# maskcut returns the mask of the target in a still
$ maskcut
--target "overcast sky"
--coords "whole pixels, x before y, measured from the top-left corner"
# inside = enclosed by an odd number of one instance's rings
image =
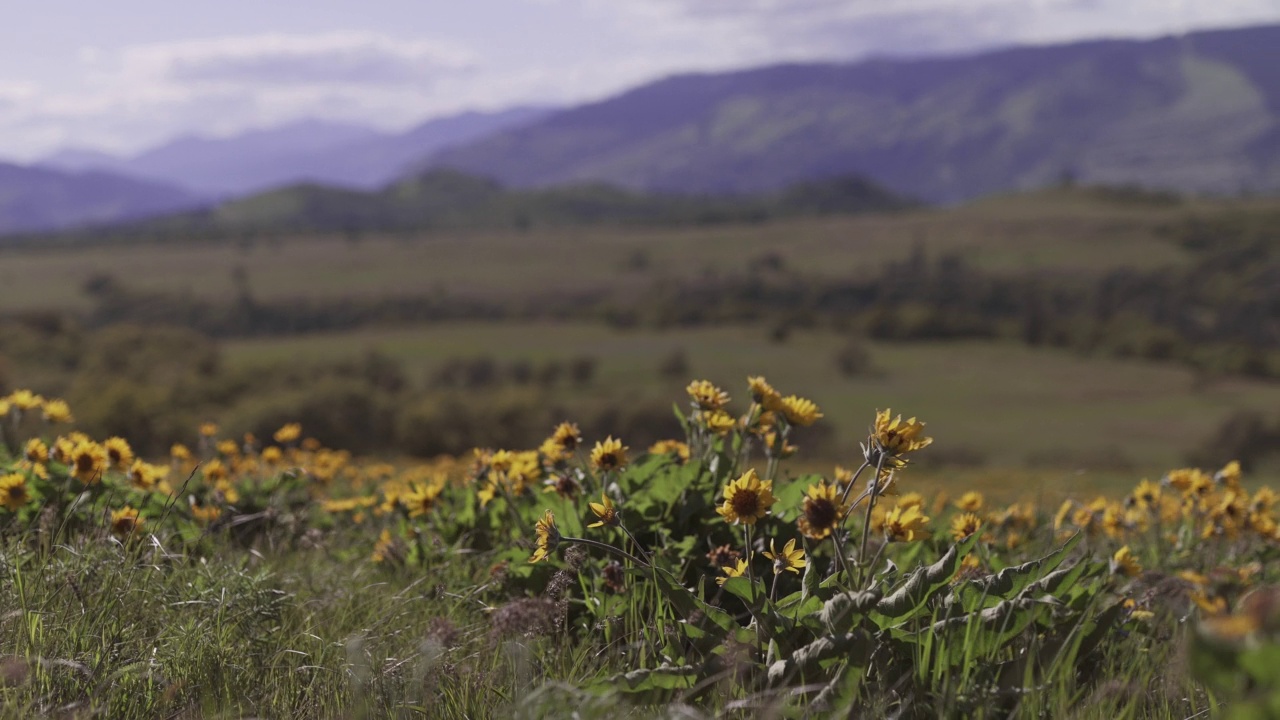
[[[495,109],[523,103],[567,103],[598,98],[673,72],[747,67],[785,60],[854,59],[871,54],[923,55],[1021,43],[1044,43],[1091,37],[1146,37],[1197,29],[1280,21],[1280,0],[360,0],[3,0],[9,16],[0,25],[0,157],[29,160],[66,146],[131,153],[185,133],[218,135],[305,118],[339,119],[397,130],[433,116],[469,109]]]

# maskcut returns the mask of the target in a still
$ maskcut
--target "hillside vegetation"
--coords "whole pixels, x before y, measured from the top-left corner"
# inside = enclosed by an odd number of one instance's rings
[[[860,420],[842,409],[875,399],[914,398],[954,441],[936,461],[949,469],[1024,465],[1052,473],[1086,469],[1097,484],[1110,474],[1195,460],[1209,465],[1229,457],[1269,473],[1280,431],[1274,385],[1279,369],[1275,201],[1206,201],[1114,189],[1066,188],[1029,195],[997,197],[957,208],[669,226],[585,225],[520,229],[307,234],[261,232],[149,241],[143,236],[88,244],[15,245],[0,251],[0,383],[21,383],[72,399],[95,432],[130,432],[146,449],[162,449],[202,415],[257,433],[289,417],[307,421],[319,438],[362,452],[426,454],[461,451],[473,444],[522,445],[562,414],[643,441],[669,433],[673,421],[663,399],[691,371],[717,379],[748,372],[752,357],[805,392],[839,399],[807,449],[816,458],[847,452]],[[965,422],[974,405],[1003,408],[998,420],[980,426]],[[1005,445],[1010,433],[1024,438],[1015,449]]]
[[[600,181],[633,188],[701,192],[752,192],[800,181],[856,172],[903,194],[934,201],[970,199],[993,192],[1043,187],[1069,176],[1088,183],[1125,184],[1227,194],[1280,188],[1280,76],[1274,50],[1280,45],[1280,25],[1196,33],[1147,41],[1095,41],[1056,46],[1018,48],[962,57],[872,60],[851,64],[784,65],[729,73],[684,75],[655,82],[608,99],[555,114],[539,122],[440,153],[428,163],[493,177],[521,187]]]

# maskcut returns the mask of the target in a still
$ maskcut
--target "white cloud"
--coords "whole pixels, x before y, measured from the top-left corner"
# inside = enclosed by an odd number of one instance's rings
[[[362,33],[334,33],[310,36],[271,34],[128,47],[121,56],[124,73],[184,85],[254,86],[414,85],[432,81],[441,74],[465,71],[476,63],[472,54],[461,48],[442,43],[398,40],[381,35]]]
[[[539,0],[580,4],[599,13],[609,12],[629,14],[628,25],[678,45],[700,41],[722,57],[744,62],[765,62],[787,59],[856,58],[874,54],[909,56],[1026,43],[1052,43],[1090,37],[1148,37],[1213,27],[1280,21],[1280,5],[1274,0],[967,0]]]

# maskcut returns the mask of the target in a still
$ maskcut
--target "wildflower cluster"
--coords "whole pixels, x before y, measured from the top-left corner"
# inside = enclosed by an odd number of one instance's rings
[[[0,527],[11,530],[53,526],[114,538],[127,549],[152,535],[160,547],[225,534],[250,545],[262,538],[313,547],[341,534],[354,539],[377,572],[423,572],[448,553],[479,552],[492,558],[492,572],[475,593],[483,601],[550,591],[566,615],[559,626],[640,650],[635,674],[621,685],[635,691],[703,686],[730,656],[758,686],[795,688],[818,708],[848,679],[897,693],[920,678],[918,658],[932,652],[936,673],[955,673],[975,656],[991,666],[977,687],[997,687],[1002,665],[1036,651],[1118,631],[1160,639],[1187,620],[1208,652],[1245,653],[1272,634],[1272,618],[1251,599],[1264,590],[1280,541],[1274,491],[1247,485],[1238,462],[1210,471],[1186,467],[1138,484],[1123,497],[1073,498],[1045,509],[1026,501],[998,505],[976,490],[926,494],[912,480],[914,458],[933,443],[923,422],[880,409],[871,416],[856,463],[825,474],[791,474],[782,469],[823,413],[813,401],[777,391],[764,377],[749,377],[739,406],[729,391],[703,379],[688,384],[686,409],[677,412],[684,434],[640,449],[615,436],[587,437],[573,422],[562,422],[532,449],[477,448],[466,457],[395,463],[357,458],[308,438],[299,424],[287,423],[263,440],[206,423],[163,458],[141,458],[125,437],[92,438],[75,430],[68,405],[22,390],[0,400],[7,452],[0,456]],[[1061,662],[1081,668],[1098,657],[1083,651]],[[663,687],[635,679],[661,669]]]

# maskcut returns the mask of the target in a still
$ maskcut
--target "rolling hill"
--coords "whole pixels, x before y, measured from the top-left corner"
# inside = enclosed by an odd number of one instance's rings
[[[214,207],[52,234],[36,232],[6,237],[7,244],[155,239],[223,238],[248,234],[345,233],[481,229],[527,230],[536,227],[563,227],[593,225],[700,225],[731,222],[760,222],[771,218],[852,214],[905,209],[917,204],[858,177],[843,177],[798,184],[778,191],[728,196],[681,195],[628,190],[597,183],[533,189],[508,189],[494,181],[449,170],[431,170],[372,192],[312,184],[292,185],[225,202]]]
[[[401,133],[385,133],[357,125],[308,120],[221,138],[190,136],[177,139],[132,157],[117,157],[93,151],[66,149],[47,158],[40,164],[57,169],[99,170],[183,186],[202,196],[213,198],[237,197],[273,188],[304,182],[370,190],[386,185],[405,173],[414,163],[446,147],[471,141],[545,116],[547,109],[523,107],[490,113],[468,112],[429,120]]]
[[[536,122],[438,153],[428,164],[491,177],[519,188],[598,181],[635,189],[709,193],[752,192],[835,175],[860,174],[901,193],[933,201],[958,201],[992,192],[1039,187],[1070,177],[1092,184],[1132,184],[1195,192],[1222,193],[1280,189],[1280,25],[1206,32],[1146,41],[1093,41],[1056,46],[1024,47],[969,56],[906,60],[879,59],[849,64],[782,65],[732,73],[683,75],[655,82],[603,101],[558,112]]]
[[[135,179],[98,171],[82,172],[64,172],[43,168],[0,163],[0,233],[16,233],[127,221],[148,216],[174,212],[199,206],[204,201],[185,190],[168,184]]]

